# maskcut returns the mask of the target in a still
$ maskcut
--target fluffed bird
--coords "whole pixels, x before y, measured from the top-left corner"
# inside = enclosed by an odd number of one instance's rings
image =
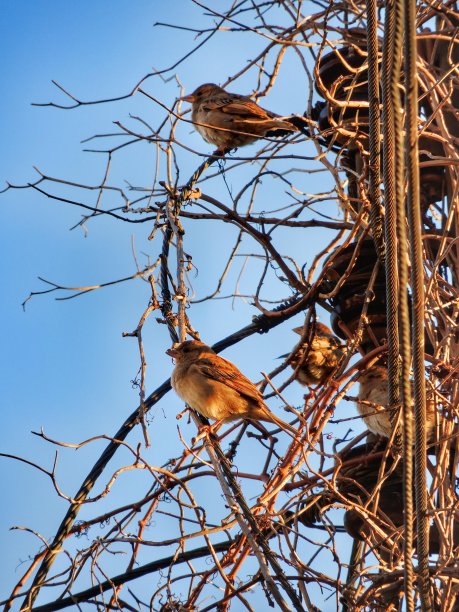
[[[230,421],[241,419],[246,419],[256,421],[261,420],[273,423],[296,436],[298,432],[294,427],[274,415],[265,404],[258,388],[231,362],[219,356],[208,346],[200,341],[191,340],[176,344],[165,352],[175,360],[176,364],[171,377],[172,386],[181,399],[188,404],[191,408],[205,417],[215,420]]]
[[[318,385],[324,383],[339,363],[344,353],[344,346],[340,341],[327,326],[320,322],[316,322],[306,330],[306,339],[298,351],[291,357],[290,362],[291,367],[296,371],[296,378],[302,385]],[[303,337],[305,329],[301,326],[292,330]],[[284,358],[289,355],[283,355]]]
[[[199,86],[193,93],[178,99],[192,103],[192,121],[197,130],[204,140],[218,147],[217,152],[223,153],[241,146],[249,145],[261,137],[282,136],[299,131],[307,133],[306,121],[303,117],[296,115],[282,117],[261,107],[247,96],[227,92],[217,84],[207,83]]]
[[[388,406],[388,372],[387,367],[377,364],[362,372],[359,381],[360,387],[356,406],[366,425],[371,432],[389,438],[392,434],[394,428],[391,422]],[[435,404],[428,392],[426,406],[426,421],[427,439],[431,438],[435,427]]]

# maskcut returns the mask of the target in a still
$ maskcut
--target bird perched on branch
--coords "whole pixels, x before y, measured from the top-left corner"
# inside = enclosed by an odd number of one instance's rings
[[[316,321],[314,324],[309,326],[306,332],[306,339],[298,351],[291,357],[290,362],[291,367],[296,371],[296,378],[302,385],[318,385],[323,383],[338,365],[344,353],[344,346],[326,325]],[[301,336],[304,336],[305,331],[303,327],[297,327],[292,330]],[[287,354],[282,356],[285,359],[288,355]]]
[[[233,363],[217,355],[212,348],[201,342],[194,340],[176,344],[170,349],[165,352],[176,360],[176,365],[172,373],[171,380],[172,386],[181,399],[187,403],[191,408],[207,418],[215,420],[230,421],[241,419],[246,419],[256,421],[260,420],[273,423],[295,435],[298,433],[296,429],[273,414],[265,404],[258,388],[246,377],[239,370]]]
[[[359,381],[360,387],[356,406],[366,425],[371,432],[386,437],[391,437],[394,428],[391,422],[388,406],[388,371],[386,366],[379,365],[375,365],[362,372]],[[428,439],[432,436],[435,425],[435,403],[428,393],[426,405],[426,430]]]
[[[297,115],[282,117],[262,108],[247,96],[227,92],[217,84],[207,83],[200,86],[192,93],[179,99],[192,104],[192,122],[205,141],[218,146],[217,151],[222,154],[232,149],[250,144],[260,138],[275,136],[283,136],[300,130],[308,135],[306,119]]]

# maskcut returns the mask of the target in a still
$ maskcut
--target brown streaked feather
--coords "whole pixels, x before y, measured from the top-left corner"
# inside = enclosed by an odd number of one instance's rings
[[[219,361],[212,362],[206,358],[202,358],[193,366],[197,369],[205,376],[216,381],[231,387],[242,395],[258,403],[263,404],[263,399],[259,389],[229,361],[219,356]]]
[[[217,110],[230,114],[236,114],[245,118],[249,117],[253,117],[257,119],[272,119],[279,116],[263,108],[246,96],[237,96],[236,94],[228,95],[219,94],[213,97],[208,98],[200,104],[199,110],[210,111]]]
[[[222,106],[221,110],[226,113],[230,114],[234,114],[244,118],[246,120],[249,118],[260,120],[269,120],[275,118],[276,116],[268,113],[268,112],[249,99],[244,100],[235,100]]]

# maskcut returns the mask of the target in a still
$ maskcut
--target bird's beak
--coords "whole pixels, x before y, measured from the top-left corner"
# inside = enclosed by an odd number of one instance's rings
[[[178,352],[176,349],[172,348],[169,349],[164,352],[168,355],[173,358],[176,358],[178,354]]]
[[[189,94],[189,95],[181,97],[178,98],[179,101],[183,101],[187,102],[192,103],[195,101],[195,97],[193,94]]]
[[[288,353],[277,357],[277,359],[284,359],[288,357],[290,353]]]

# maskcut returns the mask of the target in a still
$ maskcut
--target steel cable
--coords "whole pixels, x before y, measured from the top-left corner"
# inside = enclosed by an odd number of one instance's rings
[[[366,0],[367,16],[368,76],[369,124],[369,189],[370,211],[370,223],[373,239],[378,257],[382,265],[385,265],[386,253],[386,248],[384,236],[384,228],[381,210],[381,195],[380,184],[381,178],[380,161],[381,139],[380,119],[379,68],[379,55],[377,5],[376,0]]]
[[[409,375],[410,369],[410,348],[409,315],[407,298],[408,276],[408,261],[405,212],[404,207],[404,165],[403,120],[401,110],[401,99],[400,84],[401,72],[400,65],[403,40],[403,4],[391,1],[386,4],[386,16],[383,72],[384,94],[384,176],[386,207],[385,227],[387,248],[387,266],[386,273],[388,341],[389,408],[392,408],[399,403],[399,354],[401,358],[402,373],[401,380],[401,394],[403,411],[404,499],[405,510],[404,515],[405,536],[404,541],[404,576],[406,608],[408,612],[414,612],[412,555],[413,551],[413,506],[411,450],[413,434],[412,430]]]
[[[426,410],[425,368],[424,361],[425,348],[424,329],[424,276],[422,246],[418,138],[418,101],[416,23],[416,0],[404,0],[405,44],[404,66],[405,72],[405,102],[406,122],[405,141],[407,182],[408,186],[406,204],[408,218],[411,268],[412,310],[412,342],[414,385],[415,451],[415,478],[418,572],[418,585],[422,611],[429,612],[433,609],[430,590],[429,567],[429,519],[427,513],[428,504],[426,471],[427,467]]]

